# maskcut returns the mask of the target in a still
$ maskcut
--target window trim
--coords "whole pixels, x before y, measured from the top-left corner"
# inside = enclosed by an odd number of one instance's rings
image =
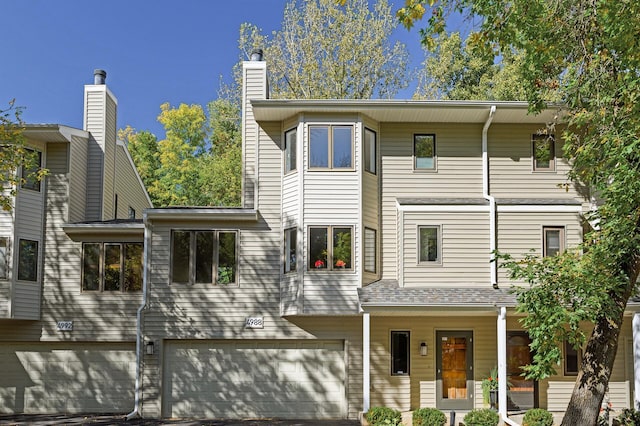
[[[33,168],[27,169],[24,163],[20,168],[21,179],[20,188],[36,192],[41,192],[41,187],[42,183],[41,180],[35,179],[28,179],[29,175],[33,173],[37,173],[42,167],[42,151],[32,148],[25,148],[26,151],[29,151],[27,158],[32,155],[36,156],[35,157],[35,163]]]
[[[310,124],[307,126],[308,140],[308,170],[313,171],[351,171],[355,170],[355,162],[354,155],[355,145],[354,141],[355,137],[355,129],[353,124]],[[351,140],[350,138],[351,152],[350,156],[351,164],[349,167],[334,167],[333,163],[334,161],[334,134],[333,130],[337,128],[349,128],[351,132]],[[328,130],[327,153],[327,167],[317,166],[312,166],[311,159],[312,144],[311,131],[314,128],[325,128]]]
[[[292,227],[285,229],[283,239],[284,252],[283,255],[283,274],[289,274],[297,272],[297,260],[299,259],[297,247],[297,235],[298,237],[297,227]],[[293,254],[295,258],[294,262],[291,262],[289,255],[292,251],[291,242],[292,242],[291,235],[295,236],[295,239],[293,247]],[[293,264],[293,268],[291,265]]]
[[[108,241],[104,242],[82,242],[81,267],[81,292],[86,293],[105,293],[109,294],[124,293],[138,293],[142,291],[143,271],[144,266],[142,265],[144,252],[143,242],[139,241],[115,242]],[[140,246],[140,264],[142,269],[140,279],[139,290],[127,290],[126,281],[126,273],[127,245],[135,245]],[[84,285],[85,275],[85,245],[99,245],[98,262],[98,271],[99,281],[97,290],[85,289]],[[119,289],[115,290],[105,290],[106,270],[106,245],[119,246],[120,251],[119,256]]]
[[[579,374],[580,368],[582,361],[582,349],[574,349],[572,345],[566,340],[564,340],[563,355],[564,355],[563,360],[564,367],[563,368],[563,372],[565,376],[576,376]],[[567,361],[570,355],[569,351],[573,352],[571,355],[576,357],[576,370],[574,371],[568,369],[568,363]]]
[[[558,255],[566,250],[566,226],[542,226],[542,253],[543,257],[552,256],[546,252],[548,252],[547,239],[547,233],[550,231],[559,231],[559,242]]]
[[[532,172],[556,172],[556,151],[555,136],[552,134],[533,134],[531,139],[532,167]],[[536,144],[539,142],[545,142],[545,140],[549,142],[551,146],[550,150],[551,154],[551,158],[549,160],[549,167],[541,167],[537,165],[536,148]]]
[[[390,330],[389,354],[390,356],[390,376],[411,376],[411,330]],[[406,362],[406,372],[402,371],[402,372],[394,368],[396,358],[394,340],[394,334],[402,334],[406,335],[405,362]]]
[[[364,272],[375,274],[377,273],[377,230],[373,228],[368,227],[364,227],[363,252],[363,268]],[[373,233],[373,270],[367,269],[368,266],[367,261],[367,256],[369,252],[367,245],[367,243],[369,240],[367,235],[368,231]]]
[[[297,171],[297,126],[284,132],[284,148],[283,169],[285,175],[293,172]],[[288,135],[294,134],[292,144],[287,144],[288,140],[289,142]]]
[[[376,175],[377,173],[377,133],[373,130],[366,127],[364,128],[363,147],[363,158],[364,170],[369,173]],[[367,137],[368,134],[373,135],[373,142],[372,149],[369,149],[369,145]]]
[[[23,238],[19,238],[18,241],[17,269],[17,280],[21,281],[34,282],[39,282],[39,276],[40,252],[39,253],[40,245],[40,241]],[[35,276],[32,280],[29,276],[26,277],[21,274],[22,270],[20,266],[21,262],[22,254],[22,242],[28,242],[35,243]]]
[[[437,166],[438,160],[437,152],[436,133],[417,133],[413,135],[412,157],[413,159],[413,170],[419,172],[437,172]],[[432,137],[433,152],[433,156],[431,157],[433,160],[433,167],[418,167],[418,158],[416,154],[417,137]],[[429,158],[427,157],[419,157],[422,158]]]
[[[338,272],[351,272],[355,271],[354,244],[354,226],[350,225],[309,225],[307,228],[307,251],[306,255],[307,265],[307,270],[321,272],[327,271]],[[350,249],[351,257],[351,266],[340,268],[334,267],[333,253],[334,247],[333,248],[334,229],[338,229],[341,228],[346,228],[350,229],[351,237],[351,245]],[[315,265],[316,262],[311,260],[311,241],[310,234],[312,229],[324,229],[327,234],[326,263],[323,267],[316,268]]]
[[[0,254],[4,247],[4,260],[0,257],[0,279],[4,280],[9,278],[10,252],[10,243],[9,237],[0,237]]]
[[[423,224],[417,226],[417,247],[416,258],[417,264],[422,266],[437,265],[442,265],[442,225]],[[430,260],[421,260],[421,228],[436,229],[436,241],[437,245],[436,252],[436,259],[432,261]]]

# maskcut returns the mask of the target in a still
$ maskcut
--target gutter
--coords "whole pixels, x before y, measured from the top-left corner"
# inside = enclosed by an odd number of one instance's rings
[[[482,181],[483,187],[483,197],[489,202],[490,224],[490,240],[491,262],[490,276],[491,283],[494,288],[497,288],[497,262],[495,262],[495,257],[493,253],[496,249],[496,207],[495,198],[490,195],[489,182],[489,169],[488,146],[488,140],[487,136],[488,130],[493,120],[496,109],[496,105],[491,105],[489,112],[489,115],[483,127],[482,134],[482,155],[483,177]]]
[[[125,420],[129,420],[136,417],[142,417],[140,410],[141,383],[142,381],[141,367],[143,360],[143,346],[142,313],[147,308],[148,302],[148,280],[150,268],[149,266],[150,258],[151,243],[150,239],[151,235],[150,226],[149,227],[147,212],[143,212],[144,234],[143,269],[143,285],[142,300],[137,312],[136,337],[136,371],[134,395],[134,407],[131,413],[125,415]]]

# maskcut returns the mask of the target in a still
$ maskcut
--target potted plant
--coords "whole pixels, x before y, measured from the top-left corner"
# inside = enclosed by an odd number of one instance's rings
[[[494,367],[487,378],[483,379],[481,383],[483,395],[483,400],[485,404],[490,404],[491,408],[495,409],[497,404],[498,382],[498,376],[496,367]]]

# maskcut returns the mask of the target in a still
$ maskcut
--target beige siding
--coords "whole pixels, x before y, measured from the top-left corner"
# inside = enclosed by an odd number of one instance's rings
[[[102,216],[103,220],[115,219],[116,215],[114,201],[115,203],[115,175],[120,171],[116,169],[116,110],[117,106],[114,98],[107,92],[106,100],[105,119],[105,138],[103,142],[104,160],[104,174],[102,212]]]
[[[105,125],[106,97],[106,86],[85,86],[85,120],[84,129],[91,133],[88,143],[87,167],[88,173],[87,177],[86,202],[86,220],[102,220],[102,211],[104,176],[104,155],[103,146],[106,135]]]
[[[405,211],[400,214],[405,219],[402,228],[402,250],[400,257],[403,271],[402,282],[404,286],[467,286],[472,285],[485,286],[489,284],[490,278],[490,253],[489,212],[414,212]],[[441,243],[441,262],[418,262],[418,228],[424,225],[435,225],[440,227]]]
[[[143,210],[152,207],[150,203],[144,187],[137,173],[134,165],[124,145],[118,144],[116,147],[116,161],[115,188],[115,192],[118,201],[117,210],[117,218],[121,219],[125,219],[129,217],[129,208],[135,209],[135,218],[139,219],[142,218]]]
[[[68,197],[69,195],[68,219],[70,223],[79,222],[85,220],[87,194],[88,172],[87,168],[88,162],[88,150],[89,144],[88,140],[83,138],[74,137],[69,148],[69,164],[74,164],[69,169],[69,182]]]

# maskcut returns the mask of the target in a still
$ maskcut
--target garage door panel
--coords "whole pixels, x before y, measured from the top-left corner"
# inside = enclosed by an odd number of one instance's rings
[[[344,343],[340,341],[175,341],[166,343],[165,362],[165,386],[163,402],[163,417],[191,417],[195,416],[236,418],[249,417],[340,418],[346,417]]]

